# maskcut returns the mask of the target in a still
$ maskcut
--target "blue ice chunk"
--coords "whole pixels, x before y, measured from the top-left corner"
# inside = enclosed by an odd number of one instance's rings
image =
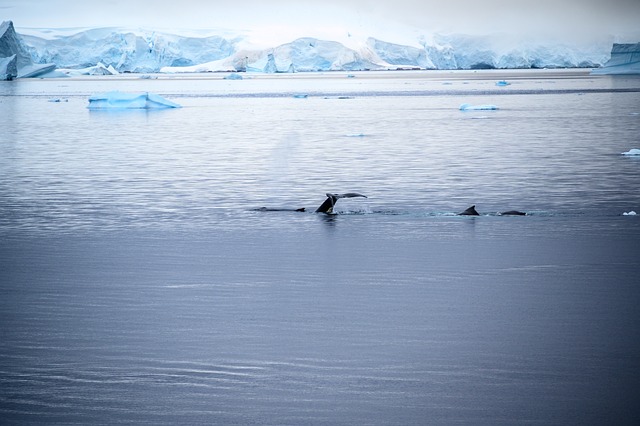
[[[496,86],[507,86],[511,84],[505,80],[500,80],[495,83]]]
[[[89,109],[152,109],[175,108],[180,108],[181,106],[158,95],[150,93],[126,93],[115,91],[94,95],[89,98]]]
[[[500,109],[497,106],[488,104],[486,105],[473,105],[466,103],[465,103],[459,106],[460,111],[464,111],[485,110],[496,110]]]
[[[225,80],[243,80],[243,76],[237,73],[232,73],[224,77]]]
[[[640,149],[634,148],[626,152],[623,152],[622,155],[631,156],[640,156]]]

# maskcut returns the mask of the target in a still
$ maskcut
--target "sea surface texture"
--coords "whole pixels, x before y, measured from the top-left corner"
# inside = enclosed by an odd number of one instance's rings
[[[0,82],[0,424],[47,424],[392,425],[636,424],[640,423],[640,157],[620,154],[640,147],[640,76],[593,76],[581,71],[544,70],[511,72],[385,72],[248,75],[231,81],[218,74],[140,78],[136,75]],[[182,109],[94,111],[87,109],[90,95],[111,91],[155,93],[181,105]],[[329,193],[358,192],[368,197],[339,199],[333,215],[313,213]],[[464,104],[497,106],[492,110],[459,110]],[[455,215],[474,204],[480,216]],[[526,212],[526,216],[501,216],[507,209]]]

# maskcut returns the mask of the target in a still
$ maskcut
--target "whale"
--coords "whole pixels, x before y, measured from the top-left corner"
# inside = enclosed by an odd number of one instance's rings
[[[527,216],[526,212],[524,212],[516,210],[507,210],[509,211],[505,211],[497,213],[497,215],[502,216]],[[479,216],[479,214],[476,209],[474,204],[462,212],[458,213],[458,215],[463,216]]]
[[[342,198],[347,198],[362,197],[367,198],[367,196],[357,193],[348,193],[340,194],[326,193],[327,198],[325,200],[315,211],[317,213],[333,214],[333,209],[337,201]]]
[[[333,209],[336,203],[339,199],[346,198],[351,198],[358,197],[369,198],[362,194],[352,192],[341,194],[327,193],[326,196],[327,197],[324,201],[315,211],[317,213],[333,214]],[[253,211],[266,212],[305,212],[307,208],[281,208],[261,207],[259,208],[253,209]]]

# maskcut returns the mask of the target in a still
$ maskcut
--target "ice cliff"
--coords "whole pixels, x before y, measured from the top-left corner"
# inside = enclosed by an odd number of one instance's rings
[[[640,74],[640,43],[630,44],[621,44],[615,43],[612,48],[610,60],[605,63],[603,67],[593,72],[595,74]]]
[[[0,26],[0,80],[10,80],[17,77],[34,77],[43,75],[55,69],[55,64],[39,63],[41,62],[34,63],[27,49],[23,44],[20,38],[16,33],[12,21],[4,21]]]
[[[137,73],[160,72],[225,72],[229,71],[284,72],[346,70],[421,69],[459,69],[601,67],[610,57],[611,39],[585,45],[517,39],[504,34],[477,36],[454,34],[424,35],[416,33],[393,42],[367,36],[359,38],[347,33],[340,39],[332,40],[315,37],[298,37],[289,42],[265,48],[251,41],[247,33],[226,31],[210,32],[207,36],[179,35],[164,32],[110,28],[80,30],[74,33],[53,30],[39,31],[33,30],[28,34],[22,34],[26,50],[34,63],[54,63],[72,73],[132,72]]]

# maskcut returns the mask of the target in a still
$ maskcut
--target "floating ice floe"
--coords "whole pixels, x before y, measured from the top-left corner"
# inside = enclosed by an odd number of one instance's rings
[[[460,111],[466,111],[487,110],[498,110],[499,108],[495,105],[489,105],[491,104],[483,105],[473,105],[466,103],[465,103],[459,106]]]
[[[634,211],[629,211],[631,212],[624,212],[623,215],[626,216],[635,216],[638,214]]]
[[[89,98],[89,109],[152,109],[175,108],[180,108],[181,106],[158,95],[150,93],[126,93],[115,91],[94,95]]]
[[[225,80],[243,80],[243,76],[237,73],[232,73],[224,77]]]
[[[511,83],[508,82],[504,80],[501,80],[495,83],[496,86],[507,86],[511,84]]]
[[[629,156],[640,156],[640,149],[633,148],[635,149],[630,149],[629,151],[621,153],[622,155]]]

